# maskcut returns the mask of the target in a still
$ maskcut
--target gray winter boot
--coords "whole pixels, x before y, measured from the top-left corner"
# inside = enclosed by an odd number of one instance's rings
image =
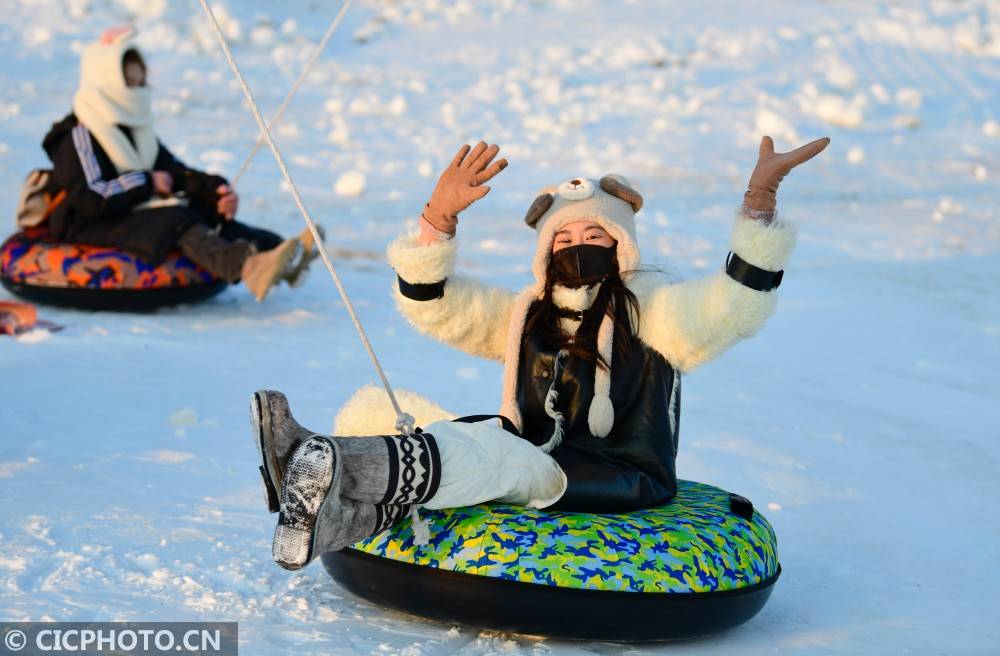
[[[261,464],[259,468],[263,481],[268,508],[270,512],[277,512],[279,504],[278,494],[282,487],[282,482],[286,463],[297,446],[315,434],[302,427],[292,416],[286,397],[279,392],[268,390],[261,390],[252,395],[250,411],[253,438],[261,458]]]
[[[334,437],[345,462],[340,496],[353,500],[380,505],[397,504],[422,504],[432,498],[437,491],[441,478],[441,460],[436,441],[432,435],[423,432],[410,435],[397,435],[362,437]]]
[[[385,506],[356,501],[341,497],[338,504],[328,498],[322,506],[317,524],[314,545],[314,553],[318,554],[328,551],[338,551],[348,547],[364,539],[382,532],[406,516],[411,506],[397,505]]]
[[[296,449],[289,460],[280,500],[280,511],[272,545],[273,560],[285,569],[296,570],[306,565],[321,552],[341,550],[365,538],[383,531],[407,515],[409,505],[377,505],[339,497],[343,466],[336,441],[317,436],[308,439]]]
[[[402,435],[354,437],[329,437],[337,446],[344,463],[340,493],[343,497],[372,504],[420,504],[430,500],[437,491],[441,476],[441,460],[434,437],[426,432],[408,436]],[[286,397],[277,391],[262,390],[255,393],[251,400],[251,417],[253,437],[261,458],[260,470],[270,512],[277,512],[285,467],[291,454],[300,443],[317,434],[301,426],[292,415]]]

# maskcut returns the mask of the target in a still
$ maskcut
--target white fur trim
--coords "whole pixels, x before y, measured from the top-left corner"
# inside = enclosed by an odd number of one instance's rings
[[[521,292],[512,303],[504,355],[504,370],[500,414],[511,420],[519,430],[523,430],[523,420],[516,399],[521,344],[528,310],[535,299],[535,292],[530,288]]]
[[[494,360],[503,360],[506,349],[506,341],[511,315],[514,293],[506,289],[490,287],[470,278],[457,274],[448,278],[442,298],[428,301],[417,301],[404,297],[398,290],[398,283],[394,283],[394,294],[398,309],[416,330],[469,354]]]
[[[388,260],[400,277],[413,284],[426,284],[447,280],[442,298],[426,301],[416,301],[402,296],[398,289],[398,283],[394,283],[394,294],[399,310],[416,330],[470,354],[494,360],[501,360],[504,354],[511,307],[515,293],[505,289],[487,286],[473,279],[454,273],[457,249],[455,241],[438,242],[428,245],[417,243],[415,235],[402,235],[388,247]]]
[[[712,359],[736,342],[755,334],[773,313],[777,304],[777,291],[760,292],[742,285],[729,277],[720,266],[720,270],[703,278],[672,284],[661,275],[650,273],[639,273],[626,283],[639,300],[641,310],[639,336],[642,341],[660,353],[678,370],[687,372]],[[776,221],[769,225],[744,218],[738,212],[731,240],[732,249],[745,260],[764,269],[776,271],[783,268],[794,245],[796,228],[788,221]]]
[[[777,302],[777,295],[773,292],[758,292],[738,283],[721,271],[702,278],[675,284],[669,284],[640,292],[635,289],[641,285],[630,286],[639,298],[641,310],[639,336],[641,340],[660,353],[677,369],[687,372],[712,359],[736,342],[756,333],[773,313]]]
[[[601,283],[599,282],[593,285],[571,288],[560,285],[554,285],[552,291],[552,300],[557,307],[570,310],[584,311],[590,308],[600,289]],[[559,327],[568,334],[575,335],[582,322],[578,319],[567,317],[559,317]]]
[[[367,385],[357,391],[338,413],[334,421],[333,434],[339,436],[390,435],[396,433],[395,426],[396,414],[384,388]],[[415,416],[417,426],[424,427],[436,421],[453,419],[457,416],[447,411],[428,399],[416,393],[397,389],[394,393],[403,410]]]
[[[552,291],[552,300],[557,307],[566,309],[582,311],[590,308],[600,289],[601,282],[591,285],[572,288],[561,285],[554,285]]]
[[[582,323],[580,320],[568,317],[559,317],[559,326],[562,331],[570,335],[575,335],[577,331]]]
[[[738,283],[721,271],[709,276],[661,289],[643,306],[640,337],[665,356],[670,363],[686,373],[714,358],[733,344],[756,333],[773,313],[777,303],[777,294],[754,291]]]
[[[753,265],[768,271],[778,271],[784,268],[794,247],[796,239],[796,229],[792,223],[777,219],[769,223],[744,217],[738,212],[731,234],[730,248],[744,260]]]
[[[438,282],[449,277],[454,273],[457,250],[457,240],[440,241],[426,245],[418,242],[415,233],[401,235],[387,247],[387,257],[390,264],[400,277],[412,284],[426,284]]]

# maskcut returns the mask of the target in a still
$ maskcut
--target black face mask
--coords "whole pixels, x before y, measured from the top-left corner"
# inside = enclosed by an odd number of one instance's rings
[[[616,257],[616,250],[615,246],[607,247],[589,244],[582,244],[565,248],[553,254],[551,260],[553,282],[571,288],[579,287],[593,284],[619,272]]]

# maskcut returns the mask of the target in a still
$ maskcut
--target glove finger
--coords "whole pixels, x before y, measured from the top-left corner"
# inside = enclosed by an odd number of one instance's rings
[[[508,163],[506,159],[501,159],[490,166],[476,176],[474,184],[476,185],[480,185],[490,180],[501,171],[507,167]]]
[[[472,166],[472,170],[479,172],[483,171],[497,155],[500,147],[494,144],[489,146],[477,159]]]
[[[481,140],[471,151],[463,163],[461,168],[471,169],[476,161],[487,148],[487,144]]]
[[[809,143],[790,152],[785,154],[789,164],[793,167],[798,165],[812,158],[824,150],[831,141],[827,136]]]
[[[762,138],[759,148],[759,161],[775,154],[772,137],[764,135]]]
[[[468,153],[471,147],[467,144],[464,144],[459,150],[453,159],[451,163],[451,167],[456,167],[460,166],[467,153]]]
[[[491,189],[490,187],[483,185],[474,187],[471,195],[474,200],[478,200],[482,198],[489,193]]]

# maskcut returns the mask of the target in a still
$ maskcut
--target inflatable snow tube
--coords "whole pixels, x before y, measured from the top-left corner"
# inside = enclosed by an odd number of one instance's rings
[[[485,628],[559,638],[635,642],[683,639],[729,629],[751,619],[765,604],[780,573],[774,533],[768,521],[746,499],[706,484],[679,480],[677,496],[665,506],[621,514],[592,514],[557,512],[494,504],[438,511],[421,510],[421,517],[431,521],[431,543],[415,547],[409,519],[346,550],[322,554],[326,570],[346,589],[375,603],[433,619]]]
[[[15,234],[0,246],[0,283],[14,294],[30,301],[46,304],[95,310],[146,311],[161,307],[204,300],[222,292],[226,284],[178,253],[171,253],[162,264],[153,268],[135,255],[111,248],[53,242],[42,232],[21,232]]]

